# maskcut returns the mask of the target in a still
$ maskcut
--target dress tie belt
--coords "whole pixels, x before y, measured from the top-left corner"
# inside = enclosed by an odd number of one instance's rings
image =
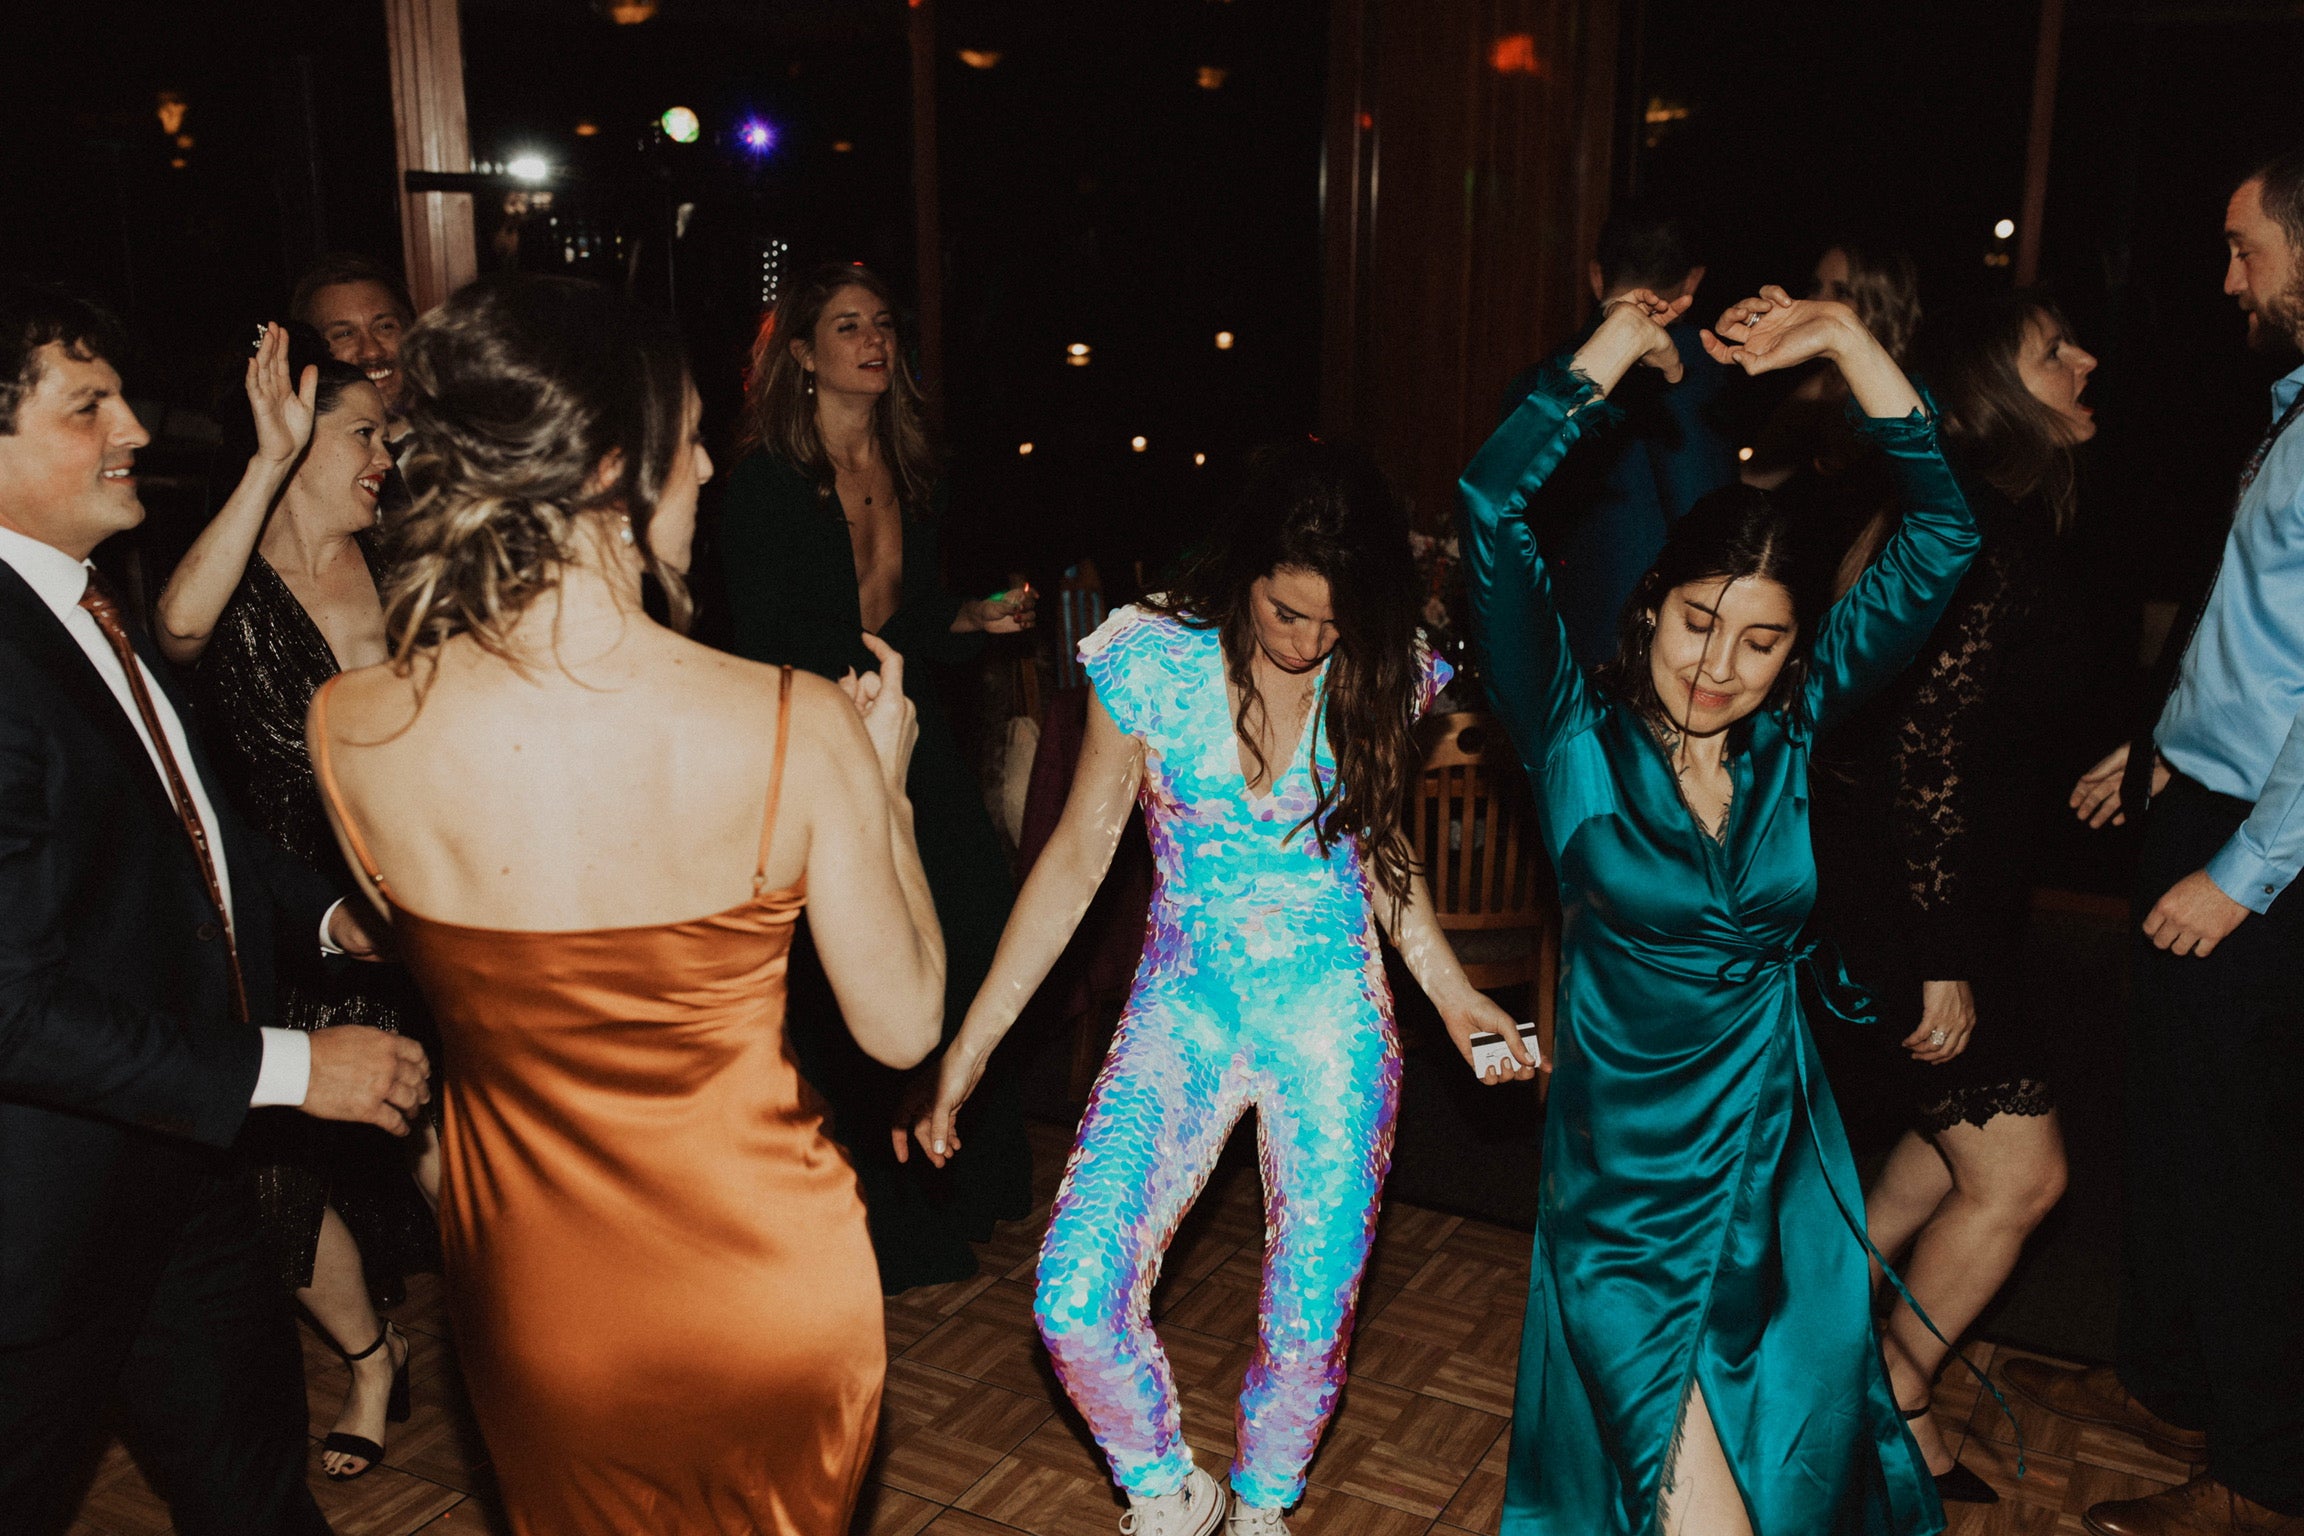
[[[1874,999],[1847,974],[1843,959],[1835,952],[1828,975],[1817,958],[1818,942],[1812,939],[1800,944],[1780,944],[1738,955],[1720,966],[1717,979],[1728,985],[1745,985],[1775,973],[1792,980],[1805,968],[1826,1010],[1847,1023],[1871,1027],[1880,1023]],[[1896,1271],[1874,1245],[1859,1214],[1851,1210],[1823,1154],[1812,1111],[1812,1092],[1806,1050],[1795,1040],[1793,1051],[1802,1109],[1828,1190],[1849,1228],[1906,1305],[1934,1338],[1978,1380],[1994,1399],[2016,1435],[2018,1478],[2026,1475],[2022,1429],[2000,1388],[1939,1330]]]

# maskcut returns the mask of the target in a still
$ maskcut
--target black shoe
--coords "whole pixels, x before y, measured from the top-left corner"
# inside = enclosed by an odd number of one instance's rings
[[[1956,1460],[1947,1472],[1931,1474],[1942,1501],[1988,1505],[1999,1502],[2000,1496],[1997,1491],[1971,1470]],[[1931,1410],[1932,1404],[1924,1404],[1916,1408],[1899,1410],[1903,1419],[1909,1422],[1924,1418]]]
[[[328,1472],[326,1476],[335,1481],[350,1481],[365,1475],[383,1462],[386,1447],[367,1438],[342,1432],[332,1432],[323,1439],[322,1450],[363,1458],[365,1464],[353,1472]],[[395,1371],[387,1406],[387,1423],[403,1423],[412,1416],[409,1357],[405,1357]],[[384,1347],[397,1330],[393,1324],[386,1322],[375,1341],[368,1347],[355,1353],[344,1351],[339,1344],[338,1351],[348,1365],[370,1357]]]

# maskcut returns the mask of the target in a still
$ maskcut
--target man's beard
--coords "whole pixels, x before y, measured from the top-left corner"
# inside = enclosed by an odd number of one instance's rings
[[[2285,288],[2251,313],[2255,323],[2250,327],[2248,341],[2252,350],[2276,353],[2304,348],[2304,265],[2300,265],[2296,274]]]

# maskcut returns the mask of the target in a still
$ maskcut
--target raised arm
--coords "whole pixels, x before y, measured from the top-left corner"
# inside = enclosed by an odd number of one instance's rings
[[[1703,340],[1711,356],[1757,375],[1823,356],[1834,361],[1851,389],[1850,420],[1885,456],[1899,489],[1902,524],[1866,572],[1825,614],[1816,631],[1806,703],[1818,730],[1826,728],[1907,665],[1935,626],[1981,545],[1973,515],[1940,451],[1935,420],[1915,387],[1847,306],[1824,301],[1791,299],[1780,286],[1731,307]]]
[[[941,1036],[946,960],[943,938],[919,856],[905,781],[917,729],[916,711],[903,693],[904,659],[873,636],[864,637],[881,669],[848,685],[856,708],[832,702],[819,683],[808,690],[823,700],[806,721],[814,747],[828,758],[808,818],[807,884],[815,947],[849,1030],[865,1053],[890,1067],[909,1068],[925,1058]],[[794,710],[795,746],[801,741],[801,711]]]
[[[1631,367],[1645,362],[1677,380],[1680,361],[1663,326],[1687,307],[1685,299],[1667,306],[1642,293],[1613,305],[1592,337],[1569,359],[1546,362],[1533,389],[1477,453],[1459,481],[1459,521],[1474,640],[1484,660],[1487,689],[1525,765],[1532,769],[1544,763],[1554,744],[1593,719],[1598,706],[1570,651],[1535,537],[1522,514],[1529,500],[1592,422],[1614,420],[1622,414],[1603,399]]]
[[[194,542],[167,581],[156,606],[156,638],[164,654],[177,665],[189,665],[200,656],[245,573],[272,506],[291,477],[311,436],[316,418],[318,370],[308,365],[299,384],[289,380],[287,332],[272,324],[246,368],[245,386],[257,428],[258,447],[231,496]]]
[[[989,971],[957,1034],[945,1050],[934,1102],[909,1130],[909,1136],[939,1168],[960,1147],[955,1116],[980,1080],[991,1055],[1066,948],[1102,882],[1133,807],[1145,767],[1142,743],[1122,732],[1099,696],[1092,696],[1080,760],[1060,821],[1020,890]],[[898,1155],[906,1151],[907,1131],[896,1129]]]

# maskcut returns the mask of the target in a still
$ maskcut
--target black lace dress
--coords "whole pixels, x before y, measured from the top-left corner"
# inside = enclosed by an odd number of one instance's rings
[[[2033,867],[2033,836],[2054,792],[2043,725],[2069,633],[2064,551],[2044,505],[2015,503],[1965,474],[1961,483],[1978,517],[1984,547],[1927,644],[1904,675],[1818,744],[1810,789],[1819,892],[1811,932],[1837,944],[1850,974],[1873,998],[1880,1023],[1859,1027],[1818,1012],[1819,1039],[1836,1092],[1854,1121],[1894,1121],[1931,1135],[1962,1121],[1980,1126],[1999,1113],[2040,1115],[2054,1108],[2043,1026],[2022,995],[2022,967]],[[1948,1063],[1920,1063],[1901,1043],[1920,1023],[1922,982],[1965,979],[1974,989],[1978,1021],[1966,1050]]]
[[[317,869],[352,887],[327,823],[305,744],[305,717],[313,693],[340,668],[321,631],[263,556],[256,553],[192,673],[199,726],[228,793],[251,824]],[[438,1269],[433,1219],[412,1177],[410,1144],[377,1128],[317,1121],[291,1109],[253,1111],[237,1147],[256,1184],[264,1231],[283,1283],[293,1290],[310,1284],[324,1207],[334,1206],[359,1246],[372,1295],[379,1307],[398,1304],[408,1272]],[[317,933],[282,933],[277,954],[281,1026],[308,1031],[339,1025],[361,1025],[417,1035],[433,1048],[421,1002],[401,966],[321,961]],[[373,545],[367,535],[360,542],[373,576],[382,577]]]

